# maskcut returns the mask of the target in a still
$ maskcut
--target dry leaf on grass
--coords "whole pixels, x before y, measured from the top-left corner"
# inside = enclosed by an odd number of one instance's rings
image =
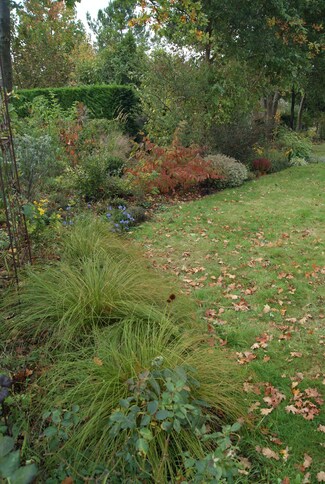
[[[260,453],[266,457],[266,458],[271,459],[279,460],[280,458],[278,454],[271,449],[269,448],[261,448],[260,446],[256,446],[256,451]]]
[[[317,477],[317,481],[320,482],[325,482],[325,472],[323,471],[322,471],[318,473],[316,477]]]

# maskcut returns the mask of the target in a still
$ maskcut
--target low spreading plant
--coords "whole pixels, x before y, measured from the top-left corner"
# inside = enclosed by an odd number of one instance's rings
[[[120,205],[116,208],[109,206],[107,210],[106,217],[112,225],[112,230],[118,233],[125,232],[129,231],[130,228],[135,221],[135,220],[131,214],[124,205]]]
[[[180,330],[167,318],[162,318],[159,323],[149,318],[146,322],[129,318],[113,328],[94,331],[94,345],[83,347],[72,353],[63,355],[39,382],[40,388],[47,387],[41,402],[43,408],[59,403],[64,408],[71,408],[72,404],[80,406],[80,420],[71,437],[58,452],[58,459],[62,451],[70,457],[69,461],[77,470],[86,459],[90,470],[101,464],[107,468],[110,476],[119,473],[120,481],[130,473],[135,479],[145,471],[150,482],[174,482],[180,470],[186,475],[195,475],[196,462],[209,456],[209,461],[213,461],[212,455],[217,449],[218,436],[214,432],[221,428],[219,421],[238,417],[242,413],[244,404],[241,392],[241,377],[238,370],[225,351],[209,348],[200,331]],[[221,453],[223,457],[216,466],[223,476],[228,465],[233,471],[236,465],[228,446]],[[185,460],[194,459],[193,465],[186,470]]]
[[[214,170],[220,174],[220,178],[209,181],[209,185],[216,189],[230,188],[242,185],[248,177],[248,170],[244,165],[233,158],[220,154],[215,155],[208,155],[205,159],[210,162]]]
[[[16,448],[16,440],[10,435],[8,435],[8,430],[7,417],[8,411],[5,407],[5,400],[8,398],[13,381],[8,376],[1,374],[0,377],[0,478],[1,482],[11,484],[28,484],[33,482],[38,472],[36,465],[32,463],[25,465],[21,465],[21,456],[20,450]]]
[[[290,166],[297,166],[295,167],[301,166],[305,166],[309,163],[303,158],[302,158],[295,156],[296,157],[292,157],[289,162]]]
[[[127,383],[130,396],[120,401],[119,406],[111,415],[109,419],[109,433],[110,437],[119,441],[121,434],[125,441],[123,448],[115,453],[118,470],[116,474],[122,479],[131,478],[146,479],[150,478],[155,482],[163,482],[166,478],[166,468],[173,465],[173,461],[176,456],[171,457],[169,448],[178,449],[178,436],[183,432],[191,432],[204,442],[210,441],[212,452],[200,459],[191,458],[191,452],[180,453],[179,458],[178,469],[168,470],[167,474],[173,472],[177,473],[178,477],[195,478],[196,482],[201,482],[205,479],[212,477],[216,479],[227,478],[231,479],[238,472],[235,451],[229,436],[226,443],[226,436],[219,432],[210,432],[216,423],[212,415],[209,415],[209,406],[206,402],[195,399],[192,389],[199,389],[199,383],[192,375],[195,371],[182,366],[173,369],[163,368],[163,357],[158,356],[151,363],[151,368],[141,373],[135,378],[131,378]],[[153,443],[154,439],[159,440],[160,461],[154,461],[150,454],[157,445]],[[239,423],[230,428],[234,432],[240,428]]]
[[[133,162],[126,171],[132,185],[144,193],[158,193],[165,194],[172,193],[178,190],[186,190],[203,182],[209,179],[218,179],[219,175],[210,162],[202,157],[202,149],[193,146],[189,147],[181,146],[176,132],[173,142],[170,147],[165,148],[156,145],[148,139],[145,139],[141,147],[135,152]]]

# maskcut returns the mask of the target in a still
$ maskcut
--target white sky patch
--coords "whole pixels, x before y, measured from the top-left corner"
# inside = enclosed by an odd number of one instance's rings
[[[87,12],[89,12],[92,18],[97,18],[97,14],[99,9],[103,9],[107,7],[110,2],[108,1],[110,0],[81,0],[81,2],[80,3],[76,3],[77,17],[78,19],[82,21],[88,33],[90,31],[89,30],[86,17]]]

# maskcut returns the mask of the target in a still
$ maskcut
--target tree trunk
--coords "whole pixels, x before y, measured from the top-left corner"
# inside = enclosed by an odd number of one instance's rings
[[[3,69],[3,75],[4,79],[0,80],[0,81],[6,88],[8,92],[12,92],[12,67],[10,49],[11,32],[10,31],[10,7],[9,0],[0,0],[0,57],[2,61]]]
[[[294,86],[292,86],[291,97],[291,107],[290,124],[290,128],[294,130],[295,114],[295,108],[296,94]]]
[[[304,92],[301,97],[301,99],[299,107],[297,122],[297,130],[300,131],[302,130],[302,116],[305,102],[306,96],[306,95]]]
[[[272,104],[272,117],[274,121],[277,111],[280,98],[280,94],[279,91],[276,91],[273,97]]]

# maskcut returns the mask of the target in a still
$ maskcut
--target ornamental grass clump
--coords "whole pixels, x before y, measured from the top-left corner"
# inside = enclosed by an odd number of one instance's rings
[[[173,283],[162,277],[153,269],[148,267],[147,261],[135,250],[111,233],[107,223],[96,220],[91,223],[88,218],[72,228],[70,234],[66,235],[61,260],[47,267],[30,269],[22,282],[15,316],[4,321],[5,326],[11,333],[24,335],[33,339],[42,337],[55,346],[61,346],[89,335],[94,326],[102,327],[115,324],[127,317],[160,319],[162,314],[168,314],[176,324],[182,321],[191,321],[193,306],[181,295],[175,292]]]
[[[182,454],[186,452],[194,459],[202,459],[213,447],[213,442],[200,438],[200,432],[211,433],[243,413],[244,402],[241,389],[242,385],[240,373],[226,351],[209,347],[205,337],[192,330],[180,330],[166,317],[162,317],[158,325],[149,317],[146,321],[129,318],[117,326],[94,330],[93,345],[63,355],[46,373],[39,381],[40,394],[44,395],[36,411],[38,416],[51,407],[71,408],[74,404],[79,407],[80,422],[70,439],[58,452],[57,459],[63,454],[69,456],[69,463],[77,469],[86,463],[89,470],[102,466],[110,471],[126,469],[127,449],[135,436],[134,457],[145,457],[152,478],[148,482],[175,482]],[[202,429],[202,424],[208,420],[209,429]],[[116,428],[118,421],[123,427]]]

